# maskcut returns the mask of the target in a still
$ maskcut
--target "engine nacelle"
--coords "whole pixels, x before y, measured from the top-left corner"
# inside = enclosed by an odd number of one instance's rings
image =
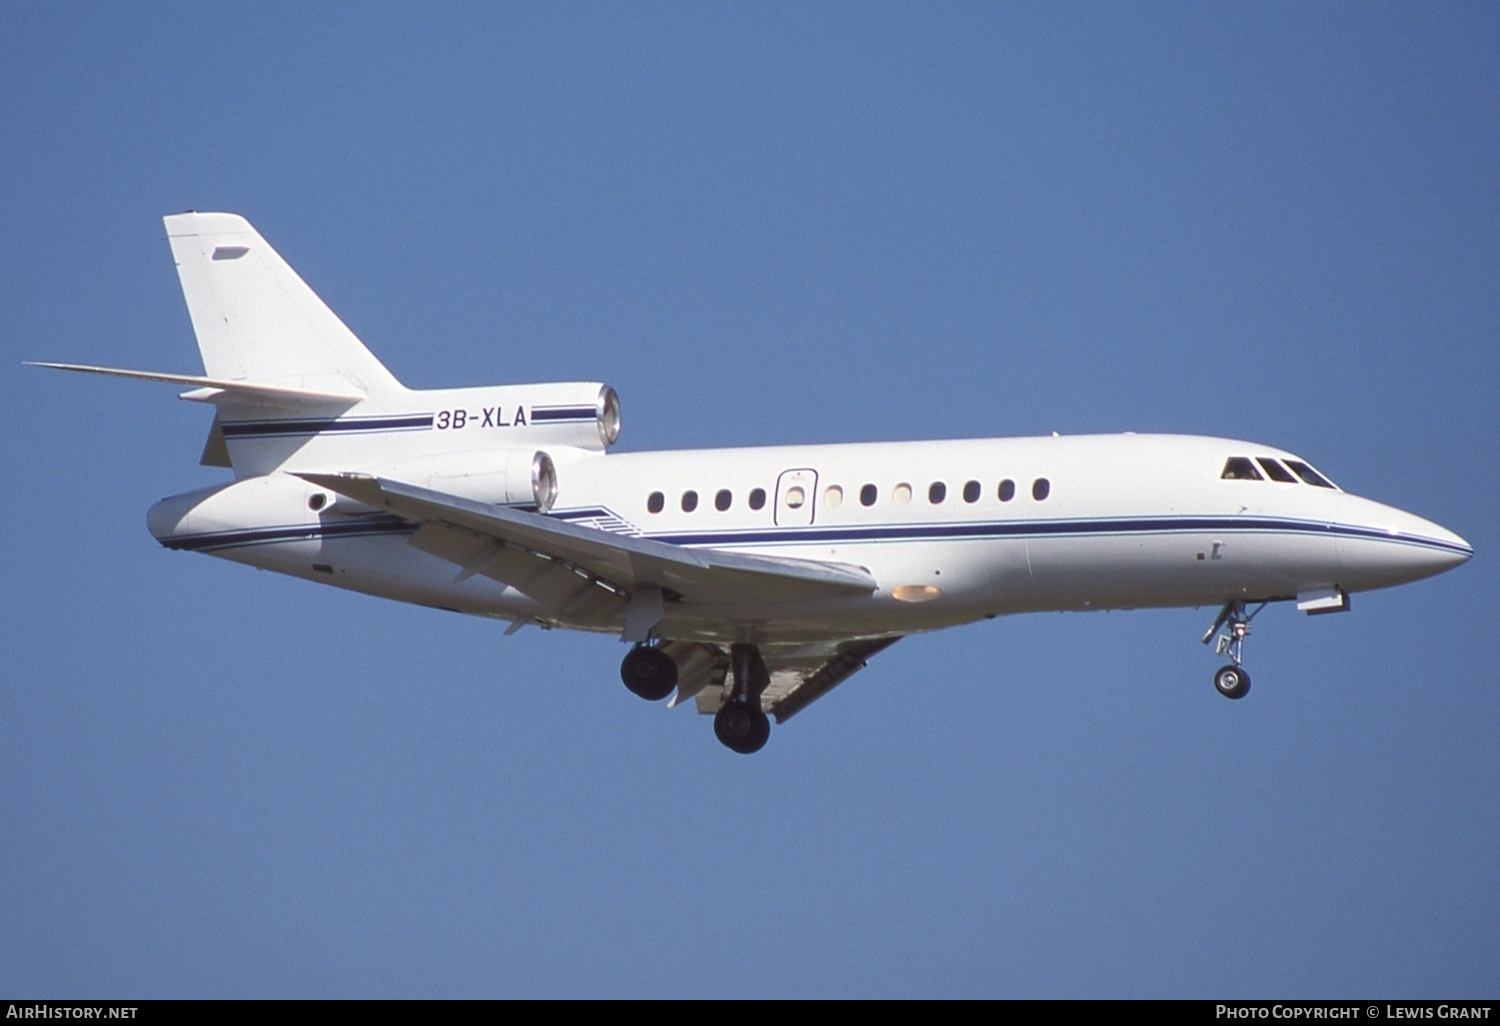
[[[341,469],[378,472],[381,467],[443,461],[449,457],[478,458],[483,463],[508,452],[573,450],[597,454],[611,447],[620,436],[620,403],[616,392],[607,385],[585,382],[408,391],[351,404],[334,402],[314,405],[295,414],[274,405],[250,403],[221,407],[204,459],[217,465],[231,464],[238,478],[248,478],[280,471]],[[505,494],[518,495],[518,489],[507,484]]]
[[[618,440],[621,426],[620,400],[612,387],[597,383],[552,383],[427,391],[418,393],[431,411],[433,436],[438,448],[470,448],[478,440],[503,447],[570,448],[598,453],[606,450]]]
[[[365,468],[363,472],[486,503],[533,508],[544,514],[551,508],[558,494],[558,476],[554,460],[544,451],[528,449],[512,449],[450,453],[397,463],[382,467]],[[342,496],[330,496],[331,505],[339,512],[359,512],[367,508]]]

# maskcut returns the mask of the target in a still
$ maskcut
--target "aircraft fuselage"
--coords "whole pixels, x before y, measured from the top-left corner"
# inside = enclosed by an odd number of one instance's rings
[[[1292,599],[1321,591],[1353,593],[1421,579],[1460,563],[1472,552],[1460,537],[1412,514],[1299,478],[1285,468],[1294,455],[1256,443],[1204,437],[1121,434],[565,455],[557,453],[558,494],[549,516],[600,530],[695,548],[712,548],[865,567],[880,586],[869,595],[747,605],[668,602],[661,634],[707,641],[819,639],[927,630],[1019,612],[1219,605],[1226,602]],[[327,494],[318,510],[320,489],[296,476],[273,474],[162,501],[150,514],[151,530],[167,547],[191,549],[372,594],[512,620],[617,632],[621,623],[547,608],[514,588],[477,574],[457,581],[453,564],[411,545],[412,525]],[[1258,463],[1259,479],[1225,479],[1224,468],[1232,458],[1269,461],[1293,481],[1273,480]]]

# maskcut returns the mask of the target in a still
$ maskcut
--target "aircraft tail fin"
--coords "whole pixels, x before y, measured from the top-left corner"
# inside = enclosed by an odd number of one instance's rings
[[[400,394],[404,387],[243,217],[234,214],[189,212],[165,217],[164,223],[208,379],[338,394],[353,392],[367,398]]]

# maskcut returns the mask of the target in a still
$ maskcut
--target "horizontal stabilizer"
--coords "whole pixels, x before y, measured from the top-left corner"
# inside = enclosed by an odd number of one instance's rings
[[[277,405],[305,406],[311,404],[355,404],[366,397],[352,392],[333,392],[186,375],[50,362],[24,361],[26,365],[63,370],[195,386],[195,390],[182,394],[181,398],[205,402],[213,402],[233,397],[271,403]]]

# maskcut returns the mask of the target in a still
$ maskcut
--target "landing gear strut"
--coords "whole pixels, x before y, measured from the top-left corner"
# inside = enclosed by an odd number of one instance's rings
[[[626,687],[633,693],[649,701],[658,701],[668,696],[678,683],[678,668],[672,657],[655,645],[637,644],[625,657],[621,665],[621,678]]]
[[[760,696],[769,684],[769,675],[757,646],[752,644],[735,644],[730,647],[734,682],[731,694],[715,716],[714,731],[721,743],[740,754],[752,754],[764,746],[769,739],[770,722],[760,705]]]
[[[1247,613],[1245,603],[1238,599],[1226,604],[1202,639],[1205,646],[1218,635],[1214,651],[1219,655],[1228,655],[1233,663],[1219,669],[1214,675],[1214,686],[1219,693],[1227,698],[1237,700],[1249,693],[1251,683],[1250,676],[1242,667],[1242,649],[1244,640],[1250,630],[1250,622],[1268,604],[1263,602]]]

